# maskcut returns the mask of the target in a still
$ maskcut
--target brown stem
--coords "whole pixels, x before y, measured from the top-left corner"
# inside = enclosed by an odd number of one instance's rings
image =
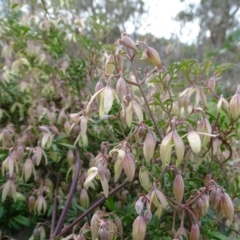
[[[60,237],[65,235],[76,225],[81,221],[90,213],[96,208],[100,205],[104,203],[107,198],[106,198],[103,196],[101,196],[83,213],[73,222],[65,228],[62,231],[57,237]],[[126,185],[130,183],[126,181],[119,185],[111,191],[110,190],[109,196],[111,196],[115,194],[120,190],[126,186]],[[137,178],[137,174],[136,176],[133,178]]]
[[[80,160],[80,156],[79,147],[77,147],[76,151],[75,164],[75,168],[73,180],[71,185],[69,193],[64,207],[62,211],[56,227],[53,233],[53,236],[55,236],[59,234],[62,228],[62,226],[64,222],[67,212],[68,212],[71,201],[76,188],[79,176],[80,169],[81,167]]]
[[[58,190],[60,182],[61,175],[59,172],[57,176],[57,180],[56,187],[54,193],[54,199],[53,208],[51,222],[51,229],[50,234],[51,238],[53,236],[53,232],[55,227],[56,218],[57,202]]]

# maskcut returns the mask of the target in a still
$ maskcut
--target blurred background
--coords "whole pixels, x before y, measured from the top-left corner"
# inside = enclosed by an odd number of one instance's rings
[[[98,39],[104,44],[112,44],[120,37],[120,31],[125,31],[135,40],[143,40],[148,44],[157,49],[160,53],[161,58],[164,64],[168,66],[173,62],[183,59],[194,59],[198,62],[211,61],[216,65],[224,63],[231,63],[233,64],[218,81],[223,82],[225,88],[230,89],[239,82],[239,62],[240,56],[239,51],[240,45],[239,41],[240,37],[240,0],[173,0],[169,1],[157,0],[87,0],[83,1],[61,0],[56,1],[40,0],[33,1],[25,0],[12,0],[11,4],[15,3],[21,6],[21,10],[33,16],[37,16],[44,13],[39,10],[43,5],[51,18],[55,19],[56,9],[58,5],[58,13],[68,19],[73,20],[76,16],[81,19],[81,33],[86,34],[92,32],[93,28],[89,26],[89,19],[95,18],[96,22],[102,27],[102,32]],[[7,16],[9,10],[8,5],[6,0],[1,0],[1,17]]]

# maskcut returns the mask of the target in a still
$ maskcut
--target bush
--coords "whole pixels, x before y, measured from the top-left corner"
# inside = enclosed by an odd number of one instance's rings
[[[90,34],[101,28],[101,15],[90,18],[89,27],[95,31],[83,33],[85,27],[81,20],[72,15],[70,20],[61,16],[61,11],[56,9],[56,19],[48,18],[43,13],[36,18],[20,11],[17,5],[13,5],[8,17],[1,21],[3,51],[2,51],[0,91],[1,145],[0,151],[1,169],[1,186],[0,223],[2,235],[23,239],[139,239],[238,239],[239,221],[238,211],[239,195],[239,141],[240,85],[232,96],[223,96],[215,81],[230,64],[215,67],[209,62],[198,64],[193,60],[184,60],[172,63],[168,68],[164,66],[157,51],[140,41],[133,41],[124,31],[114,45],[104,45]],[[141,56],[145,61],[145,69],[137,67]]]

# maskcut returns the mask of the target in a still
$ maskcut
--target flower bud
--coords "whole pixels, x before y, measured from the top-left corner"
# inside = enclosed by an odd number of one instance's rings
[[[25,182],[27,182],[33,173],[35,176],[35,169],[33,164],[32,159],[27,159],[23,167],[23,173],[25,178]]]
[[[209,195],[205,194],[203,194],[201,198],[203,202],[203,206],[201,210],[201,215],[204,216],[206,215],[209,207]]]
[[[133,50],[138,51],[137,47],[136,46],[136,45],[132,39],[124,34],[122,34],[122,36],[120,40],[118,41],[128,48],[132,49]]]
[[[74,154],[72,150],[70,149],[67,154],[67,161],[69,166],[71,167],[74,163]]]
[[[240,85],[239,85],[236,92],[232,97],[229,104],[230,108],[230,110],[233,120],[236,120],[240,115]]]
[[[147,47],[145,51],[145,53],[147,57],[148,60],[152,63],[159,68],[161,65],[161,61],[158,53],[154,48],[148,47]]]
[[[210,203],[212,208],[215,209],[216,209],[221,199],[221,194],[222,196],[221,190],[217,187],[213,188],[213,189],[210,194]]]
[[[173,133],[172,131],[168,133],[163,139],[160,146],[160,156],[164,167],[170,163],[171,156],[171,152],[173,144]]]
[[[9,130],[8,129],[4,129],[2,133],[2,145],[3,147],[7,147],[11,137],[11,134]]]
[[[173,185],[173,189],[174,195],[178,203],[181,203],[183,198],[184,190],[184,182],[182,176],[179,174],[178,173],[175,177]]]
[[[234,208],[233,203],[231,199],[227,193],[223,193],[221,197],[220,204],[221,210],[224,216],[228,218],[231,221],[233,221],[234,213]]]
[[[228,101],[224,98],[223,97],[221,94],[221,98],[220,96],[219,100],[217,104],[217,107],[218,111],[224,110],[222,111],[228,111],[229,109],[229,105]]]
[[[151,220],[152,218],[152,214],[150,210],[148,208],[144,213],[144,220],[147,225]]]
[[[146,224],[143,216],[139,216],[134,220],[132,234],[133,240],[144,240],[146,233]]]
[[[199,134],[198,134],[194,131],[190,131],[187,136],[189,143],[193,152],[195,153],[199,153],[201,150],[201,140]]]
[[[147,163],[150,163],[151,158],[152,159],[154,152],[156,144],[156,136],[154,132],[153,133],[152,129],[148,129],[148,132],[145,138],[143,145],[143,154]]]
[[[182,139],[174,129],[173,134],[173,141],[175,148],[177,159],[176,166],[177,166],[182,162],[184,155],[185,151],[185,147]]]
[[[136,201],[135,206],[135,208],[136,212],[140,215],[141,214],[144,207],[143,200],[142,202],[142,197],[141,197]]]
[[[83,208],[87,209],[89,206],[89,199],[88,194],[86,190],[86,189],[83,188],[80,193],[80,204]]]
[[[64,110],[61,110],[58,117],[58,122],[61,126],[67,119],[67,117]]]
[[[91,230],[92,240],[98,239],[99,223],[100,218],[99,217],[98,211],[92,216],[91,223]]]
[[[34,196],[30,196],[28,199],[28,207],[30,212],[32,212],[34,210],[35,206],[36,200]]]
[[[192,225],[190,235],[190,240],[199,240],[200,233],[198,223],[197,225],[196,223]]]
[[[204,179],[204,185],[207,186],[209,182],[212,178],[211,174],[210,173],[206,175]]]
[[[208,134],[212,134],[212,128],[208,120],[209,119],[204,118],[204,119],[199,122],[198,122],[197,126],[197,130],[195,131]],[[210,136],[203,134],[204,135],[200,135],[200,136],[202,143],[202,147],[204,147],[208,144],[210,140]]]
[[[35,213],[37,213],[39,215],[45,214],[47,210],[47,203],[45,198],[43,197],[45,196],[39,195],[36,202],[34,209]]]
[[[139,171],[139,178],[141,185],[144,189],[144,190],[148,192],[150,189],[152,184],[151,184],[149,176],[149,172],[148,172],[147,168],[146,168],[142,166]]]
[[[120,77],[117,82],[116,87],[116,91],[119,98],[122,103],[123,99],[127,92],[127,85],[125,80],[121,77]]]
[[[112,54],[108,56],[105,64],[105,72],[106,74],[111,75],[113,72],[115,68],[114,60],[114,56]]]
[[[135,173],[136,166],[135,162],[135,158],[134,157],[131,153],[127,153],[124,158],[122,164],[123,169],[127,177],[128,182],[129,181],[132,181],[134,177]]]
[[[122,236],[123,233],[123,228],[122,223],[119,217],[116,216],[115,219],[115,221],[114,221],[118,231]]]
[[[101,227],[98,232],[99,236],[101,240],[108,240],[109,238],[109,233],[105,227]]]
[[[114,98],[112,88],[107,85],[104,91],[104,103],[103,107],[105,115],[106,113],[107,115],[110,110],[111,110],[113,103]]]
[[[22,146],[18,146],[17,151],[16,152],[18,161],[21,162],[23,160],[24,156],[24,147]]]
[[[214,76],[210,78],[208,82],[207,87],[213,91],[215,90],[216,82],[216,75],[214,75]]]

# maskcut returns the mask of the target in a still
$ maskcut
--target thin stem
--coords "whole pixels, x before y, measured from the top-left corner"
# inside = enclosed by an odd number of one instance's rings
[[[61,231],[58,236],[59,237],[66,235],[73,227],[81,221],[90,213],[96,208],[100,206],[100,205],[104,203],[107,198],[106,198],[103,196],[101,196],[83,213],[73,222]],[[126,186],[126,185],[131,183],[126,181],[119,185],[111,191],[110,190],[109,196],[111,196],[115,194],[120,190]],[[137,174],[134,178],[136,179],[137,178]]]
[[[142,95],[146,106],[152,120],[156,129],[156,130],[158,133],[160,139],[162,142],[162,134],[159,128],[158,127],[157,123],[150,108],[147,100],[143,90],[139,83],[139,80],[137,75],[135,66],[133,62],[133,60],[131,60],[131,62],[133,69],[134,75],[138,84],[138,87]]]
[[[57,178],[56,189],[55,187],[54,196],[53,210],[52,212],[51,227],[50,235],[51,237],[53,236],[53,232],[55,227],[56,218],[57,202],[58,190],[60,182],[61,175],[62,174],[58,173]]]
[[[54,236],[58,235],[61,231],[62,226],[64,222],[67,212],[68,212],[71,201],[76,188],[79,176],[80,169],[81,167],[80,160],[80,156],[79,147],[77,147],[76,151],[75,164],[75,168],[73,180],[71,186],[66,202],[59,219],[56,227],[54,231],[53,236]]]

